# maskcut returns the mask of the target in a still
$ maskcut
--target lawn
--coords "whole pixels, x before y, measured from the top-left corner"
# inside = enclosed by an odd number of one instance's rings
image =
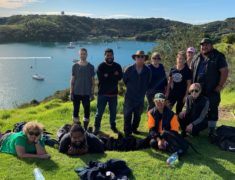
[[[175,168],[171,168],[166,165],[167,154],[153,151],[150,149],[140,151],[124,152],[116,152],[108,151],[104,154],[84,155],[76,158],[67,156],[59,153],[56,149],[47,147],[47,150],[52,156],[51,160],[32,160],[34,159],[21,160],[11,155],[5,154],[0,154],[0,180],[7,179],[7,180],[14,179],[33,179],[33,169],[37,167],[41,168],[46,179],[54,180],[73,179],[78,179],[78,175],[74,172],[74,168],[82,167],[91,160],[95,160],[103,162],[111,158],[116,158],[125,160],[133,171],[132,179],[188,179],[235,179],[235,153],[221,151],[217,146],[209,144],[207,138],[207,132],[205,131],[197,138],[188,137],[195,147],[202,155],[198,155],[191,148],[188,153],[182,159]],[[2,132],[8,129],[12,129],[14,123],[21,121],[26,121],[37,120],[43,123],[48,131],[56,134],[57,129],[64,124],[71,122],[72,110],[72,103],[68,102],[64,103],[57,99],[44,103],[42,103],[38,106],[21,109],[5,110],[0,110],[0,131]],[[118,106],[117,124],[119,129],[123,130],[123,117],[122,110],[123,100],[121,99]],[[102,131],[106,132],[114,136],[109,127],[108,114],[106,109],[102,122]],[[144,137],[147,133],[146,121],[147,119],[146,113],[143,113],[140,128],[143,134],[138,137]],[[94,100],[91,107],[91,126],[94,122],[95,108],[96,102]],[[219,124],[225,124],[234,126],[234,120],[228,118],[227,120],[219,121]],[[223,102],[222,102],[222,104],[228,104]],[[229,97],[234,97],[234,95]]]

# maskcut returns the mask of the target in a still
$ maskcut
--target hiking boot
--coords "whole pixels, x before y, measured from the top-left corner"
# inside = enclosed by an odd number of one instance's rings
[[[137,130],[134,130],[132,131],[133,133],[134,134],[138,135],[141,134],[141,132]]]
[[[118,134],[119,132],[117,128],[115,127],[113,127],[111,128],[114,133]]]
[[[83,121],[84,129],[87,130],[89,123],[89,119],[85,118],[84,119]]]
[[[100,131],[98,130],[100,129],[95,128],[94,132],[93,133],[94,135],[98,135]]]

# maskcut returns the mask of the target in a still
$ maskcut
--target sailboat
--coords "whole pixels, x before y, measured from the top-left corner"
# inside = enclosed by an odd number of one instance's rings
[[[67,47],[67,48],[72,49],[76,48],[75,47],[73,44],[73,42],[70,42],[68,46]]]
[[[35,75],[32,75],[32,78],[36,80],[43,81],[44,79],[45,78],[37,73],[33,74]],[[37,69],[37,63],[36,58],[34,58],[35,70],[36,72]]]

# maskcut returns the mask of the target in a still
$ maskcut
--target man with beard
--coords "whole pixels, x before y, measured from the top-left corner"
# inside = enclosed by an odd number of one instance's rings
[[[118,131],[116,127],[116,115],[117,105],[118,85],[118,81],[122,80],[123,75],[121,66],[118,63],[114,62],[114,55],[113,50],[109,48],[105,50],[105,61],[101,63],[98,67],[97,71],[98,81],[99,79],[98,88],[97,111],[96,113],[95,120],[95,129],[94,134],[98,134],[100,130],[101,119],[107,103],[108,103],[109,107],[110,117],[110,124],[111,128],[114,133],[118,133]]]
[[[209,135],[209,139],[212,143],[215,136],[215,131],[216,123],[218,119],[218,108],[220,101],[220,92],[223,88],[227,79],[228,75],[228,67],[224,54],[213,48],[212,41],[208,38],[204,38],[200,43],[200,53],[195,56],[192,62],[191,67],[193,74],[193,83],[200,83],[200,84],[202,88],[202,95],[208,97],[209,101],[208,123]]]

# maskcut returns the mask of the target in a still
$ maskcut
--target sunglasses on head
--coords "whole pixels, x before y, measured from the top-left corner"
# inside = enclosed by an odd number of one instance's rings
[[[158,102],[164,103],[165,101],[165,99],[156,99],[153,101]]]
[[[143,55],[136,55],[136,58],[145,58],[145,56]]]
[[[197,89],[194,89],[190,90],[190,93],[194,93],[192,92],[198,93],[200,91]]]
[[[36,135],[34,136],[38,136],[42,133],[38,132],[29,131],[28,134],[31,136]]]

